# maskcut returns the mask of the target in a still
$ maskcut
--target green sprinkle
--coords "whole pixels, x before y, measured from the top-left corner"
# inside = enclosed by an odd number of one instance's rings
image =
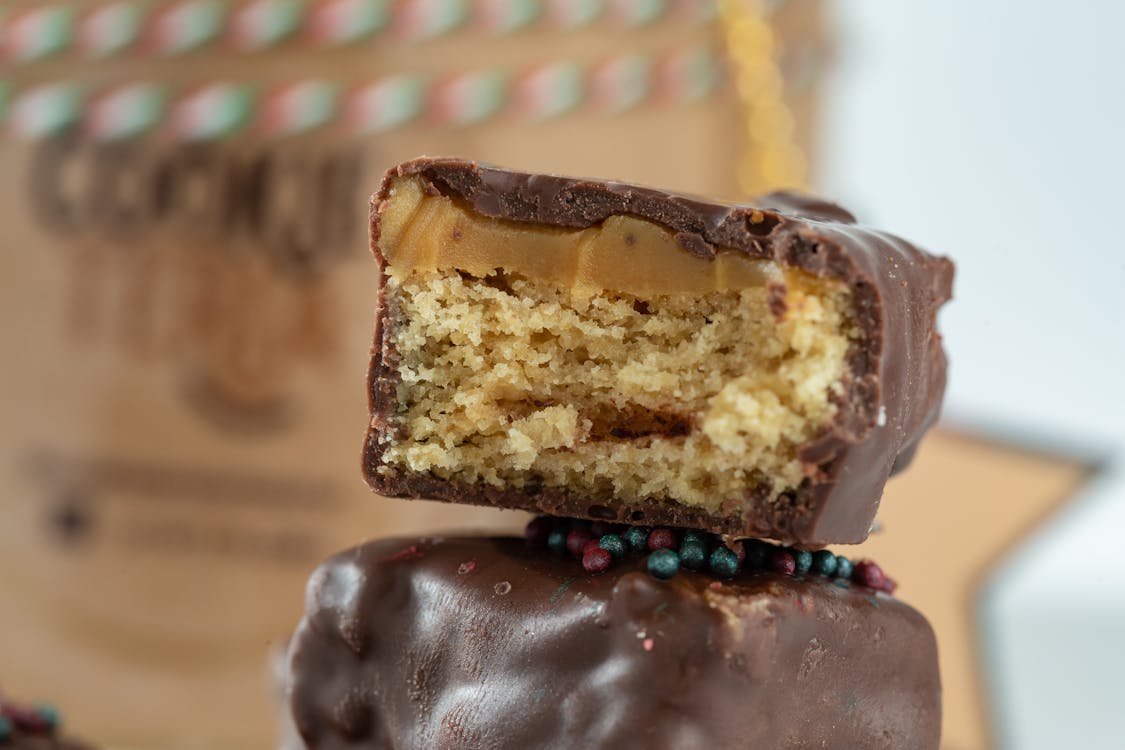
[[[854,569],[853,563],[847,558],[842,556],[837,556],[837,561],[836,576],[839,578],[850,579]]]
[[[605,534],[599,540],[599,546],[603,549],[609,551],[614,559],[621,559],[626,554],[626,544],[622,537],[616,534]]]
[[[831,552],[827,550],[819,550],[813,554],[813,558],[812,571],[819,575],[830,577],[836,573],[837,567],[837,557]]]
[[[643,552],[647,550],[647,541],[649,533],[648,529],[644,527],[631,527],[624,532],[623,537],[625,541],[633,552]]]
[[[13,731],[11,720],[4,716],[0,716],[0,742],[5,742],[10,739]]]
[[[550,532],[547,539],[547,544],[550,549],[557,553],[563,553],[566,549],[566,542],[567,532],[557,529]]]
[[[679,556],[675,551],[668,549],[659,549],[650,554],[647,563],[647,568],[650,574],[659,579],[669,579],[673,577],[678,573],[680,565],[680,560]]]
[[[739,563],[737,554],[725,546],[718,546],[711,553],[709,561],[711,570],[718,576],[722,578],[732,578],[737,572]]]
[[[791,553],[793,555],[795,563],[795,573],[801,574],[808,572],[811,568],[813,561],[813,555],[810,551],[793,549],[792,548]]]

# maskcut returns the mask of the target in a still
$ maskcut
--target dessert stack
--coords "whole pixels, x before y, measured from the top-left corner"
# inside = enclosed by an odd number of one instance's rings
[[[524,538],[453,536],[372,541],[327,560],[309,580],[305,617],[290,648],[288,692],[294,724],[308,748],[938,748],[940,689],[934,635],[923,617],[893,596],[895,584],[876,563],[834,554],[826,545],[861,543],[869,533],[888,476],[906,467],[923,435],[937,418],[945,385],[945,358],[935,324],[937,309],[951,296],[952,264],[891,235],[861,227],[838,205],[782,192],[734,206],[622,183],[513,172],[462,160],[422,158],[390,169],[372,202],[371,245],[381,272],[369,384],[370,423],[362,455],[365,478],[378,494],[536,511]]]

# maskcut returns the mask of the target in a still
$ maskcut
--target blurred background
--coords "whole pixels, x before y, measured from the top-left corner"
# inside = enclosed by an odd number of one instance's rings
[[[1112,4],[980,3],[903,4],[777,0],[102,0],[7,3],[0,6],[0,418],[0,686],[12,696],[54,701],[75,733],[116,748],[263,748],[276,746],[279,722],[272,668],[302,610],[304,580],[320,558],[367,537],[456,527],[519,528],[522,514],[383,500],[369,495],[357,470],[366,410],[363,382],[371,333],[376,271],[367,251],[366,201],[386,166],[421,153],[462,155],[520,168],[622,178],[731,199],[778,187],[802,187],[836,198],[864,219],[957,260],[956,298],[941,316],[953,370],[945,422],[885,496],[878,534],[852,555],[876,557],[900,582],[899,594],[934,622],[942,654],[945,748],[1125,748],[1125,573],[1116,544],[1125,526],[1125,397],[1118,382],[1125,362],[1125,249],[1116,226],[1125,194],[1125,51],[1117,38],[1125,10]]]

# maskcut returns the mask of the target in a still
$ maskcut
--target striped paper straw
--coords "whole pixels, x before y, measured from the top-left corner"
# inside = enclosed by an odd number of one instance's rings
[[[150,83],[136,83],[115,88],[94,98],[87,109],[85,120],[85,132],[95,140],[119,140],[138,136],[154,128],[163,117],[167,100],[167,91],[165,87]]]
[[[356,89],[348,96],[344,108],[344,125],[347,130],[362,134],[369,134],[387,131],[417,118],[424,109],[424,82],[416,76],[395,75]]]
[[[406,39],[413,41],[430,39],[446,34],[464,23],[469,16],[469,7],[468,0],[400,0],[394,20],[393,27],[396,33]]]
[[[286,85],[275,89],[264,97],[258,123],[262,131],[273,136],[293,135],[309,131],[325,125],[334,119],[338,104],[340,88],[337,84],[321,80],[308,80]]]
[[[9,17],[3,27],[3,36],[2,43],[4,59],[16,63],[24,63],[45,57],[58,52],[69,45],[73,31],[74,14],[72,8],[61,5],[56,5],[26,11]]]
[[[85,56],[96,58],[108,57],[123,50],[136,41],[141,26],[141,13],[137,5],[132,2],[118,2],[93,9],[86,14],[80,23],[78,35],[80,49]]]
[[[81,90],[73,83],[54,83],[33,88],[18,95],[12,101],[7,117],[8,130],[20,138],[31,140],[48,136],[65,128],[76,122],[80,114]]]
[[[265,49],[285,39],[295,32],[301,22],[304,3],[300,0],[254,0],[236,11],[231,23],[229,37],[233,48],[243,52],[250,52]]]
[[[148,29],[147,42],[150,50],[161,55],[176,55],[195,49],[215,39],[219,33],[223,21],[224,7],[218,0],[188,0],[163,9],[155,15]]]
[[[438,84],[431,93],[429,114],[436,124],[464,126],[477,123],[498,112],[505,102],[506,75],[502,71],[490,70],[458,74]]]
[[[390,20],[389,0],[321,0],[310,9],[306,26],[308,41],[318,45],[340,45],[352,43],[363,39],[385,28]]]
[[[597,109],[614,113],[623,112],[640,104],[650,92],[651,61],[643,54],[626,54],[606,61],[595,68],[591,73],[592,103]]]
[[[514,85],[515,106],[520,115],[533,120],[544,120],[559,116],[573,109],[580,103],[584,93],[583,72],[578,64],[571,62],[562,62],[537,68],[518,78]]]
[[[227,135],[241,128],[248,120],[255,99],[249,85],[221,82],[198,88],[177,102],[172,112],[169,128],[173,137],[188,140],[206,140]]]

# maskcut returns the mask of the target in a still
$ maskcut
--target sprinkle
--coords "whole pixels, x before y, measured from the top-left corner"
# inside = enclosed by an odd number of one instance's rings
[[[614,559],[619,559],[623,558],[627,550],[625,541],[618,534],[604,534],[599,540],[599,546],[604,549],[610,552]]]
[[[584,545],[582,549],[581,554],[583,556],[590,550],[596,548],[600,548],[600,539],[592,539]]]
[[[550,535],[554,521],[553,519],[547,516],[540,516],[531,520],[525,527],[525,539],[529,545],[540,547],[545,546]]]
[[[877,590],[882,590],[886,583],[886,577],[882,570],[875,562],[868,560],[862,560],[854,565],[854,567],[851,578],[855,583]]]
[[[663,528],[654,529],[648,536],[647,543],[648,551],[653,551],[663,549],[673,549],[676,545],[675,534],[669,529]]]
[[[608,569],[612,561],[612,555],[609,551],[598,546],[594,546],[587,549],[582,558],[582,564],[584,569],[591,574],[598,574],[603,572]]]
[[[650,638],[647,638],[642,641],[642,645],[645,651],[651,652],[654,647],[654,639]]]
[[[719,581],[712,581],[707,587],[712,590],[717,591],[722,589],[722,583]]]
[[[650,574],[659,579],[669,579],[673,577],[678,573],[680,565],[679,555],[675,551],[665,548],[655,550],[649,557],[647,563],[647,568]]]
[[[9,740],[12,734],[13,730],[12,722],[6,716],[0,716],[0,742],[5,742]]]
[[[723,578],[731,578],[737,573],[739,565],[738,557],[733,551],[724,546],[719,546],[712,551],[709,560],[711,570],[717,575]]]
[[[813,560],[813,554],[805,550],[791,550],[795,563],[795,572],[802,574],[808,572],[811,568]]]
[[[589,530],[580,526],[570,531],[566,538],[566,548],[569,553],[576,558],[580,558],[587,543],[591,541],[592,536]]]
[[[813,554],[812,571],[817,574],[828,577],[834,575],[837,569],[837,558],[834,554],[827,550],[819,550]]]
[[[854,566],[852,562],[847,558],[842,556],[838,556],[837,560],[836,577],[844,579],[850,579],[852,575]]]
[[[796,562],[794,556],[790,552],[783,548],[778,548],[772,554],[769,561],[770,569],[775,572],[787,575],[793,575],[796,569]]]
[[[476,565],[475,561],[467,561],[462,563],[461,563],[458,569],[458,574],[463,575],[467,574],[475,569]]]
[[[706,566],[708,560],[706,543],[699,538],[685,539],[681,546],[679,553],[684,567],[693,570],[697,570]]]
[[[622,536],[631,551],[636,552],[643,552],[647,550],[647,541],[649,534],[649,530],[644,527],[634,527],[627,528]]]
[[[36,707],[36,711],[48,727],[48,731],[52,731],[56,729],[60,722],[60,717],[58,711],[54,706],[47,704],[41,704]]]
[[[557,553],[561,553],[566,549],[567,543],[567,533],[561,530],[555,529],[550,532],[547,539],[547,544],[548,548]]]
[[[509,581],[502,581],[494,584],[494,589],[495,593],[502,596],[507,594],[511,591],[512,587]]]

